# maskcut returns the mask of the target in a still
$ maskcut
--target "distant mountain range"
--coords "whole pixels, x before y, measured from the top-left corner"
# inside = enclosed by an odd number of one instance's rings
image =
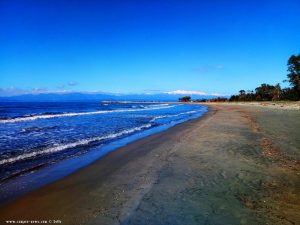
[[[51,93],[33,94],[17,95],[19,96],[0,97],[0,102],[17,102],[15,101],[22,102],[64,102],[87,101],[105,101],[103,100],[110,101],[169,101],[174,102],[178,101],[178,98],[181,97],[186,96],[186,94],[171,94],[167,93],[151,94],[117,94],[95,93],[86,93],[75,92],[71,93]],[[216,95],[207,95],[191,94],[192,100],[201,99],[207,99],[216,98]]]

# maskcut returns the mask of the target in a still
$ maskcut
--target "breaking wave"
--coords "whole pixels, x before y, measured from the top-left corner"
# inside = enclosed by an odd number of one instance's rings
[[[111,110],[107,110],[88,112],[68,113],[52,114],[46,114],[34,115],[30,116],[13,118],[7,119],[2,119],[1,118],[0,123],[12,123],[28,121],[40,119],[46,119],[62,117],[72,117],[76,116],[93,115],[99,114],[114,113],[130,112],[141,111],[152,110],[165,109],[174,107],[174,105],[164,105],[160,106],[156,105],[155,107],[149,107],[138,109],[123,109]]]
[[[164,118],[176,117],[182,115],[191,114],[199,112],[200,112],[202,111],[198,111],[192,110],[194,111],[191,111],[180,113],[173,115],[167,115],[157,116],[150,120],[150,122],[154,122],[156,120]]]
[[[28,159],[47,154],[59,152],[67,149],[74,148],[80,146],[88,145],[93,142],[106,140],[115,138],[128,134],[134,133],[134,132],[149,128],[153,125],[150,124],[146,124],[141,126],[125,130],[122,131],[117,133],[109,134],[105,136],[101,136],[85,139],[70,143],[66,144],[62,144],[57,146],[47,148],[43,150],[27,153],[14,157],[6,159],[0,160],[0,165],[11,163],[13,163],[17,161]]]

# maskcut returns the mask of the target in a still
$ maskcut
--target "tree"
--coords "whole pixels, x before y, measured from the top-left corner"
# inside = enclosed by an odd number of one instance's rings
[[[179,98],[179,102],[190,102],[191,101],[191,97],[190,96],[187,96]]]
[[[229,99],[229,101],[238,101],[239,100],[239,96],[237,95],[232,95]]]
[[[281,99],[281,94],[282,96],[281,92],[282,94],[281,88],[279,83],[278,83],[273,90],[272,96],[273,95],[272,99],[273,101],[277,101]]]
[[[246,91],[244,90],[240,90],[239,93],[240,93],[239,96],[239,101],[245,101],[246,99],[246,95],[245,97]]]
[[[295,91],[293,89],[289,88],[284,88],[283,90],[282,88],[281,95],[281,100],[297,100],[295,97]]]
[[[272,85],[266,84],[261,84],[261,86],[256,88],[255,90],[256,92],[256,100],[268,101],[272,100],[273,96],[273,90],[276,88]]]
[[[288,68],[288,72],[289,72],[287,76],[290,84],[295,93],[293,94],[297,95],[295,97],[298,101],[300,98],[300,54],[296,55],[298,56],[293,55],[290,57],[287,64]]]
[[[244,95],[246,93],[245,90],[241,90],[239,91],[240,95]]]

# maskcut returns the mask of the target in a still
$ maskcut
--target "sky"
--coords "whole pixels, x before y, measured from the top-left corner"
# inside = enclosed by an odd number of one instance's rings
[[[196,91],[203,93],[236,94],[240,89],[251,90],[263,83],[288,85],[281,82],[286,78],[287,60],[291,55],[300,53],[300,0],[269,1],[261,0],[242,1],[228,0],[195,1],[189,0],[179,1],[175,0],[127,1],[123,0],[97,1],[87,0],[81,1],[35,0],[0,0],[0,95],[9,95],[25,93],[78,91],[89,92],[100,91],[118,93],[148,93],[169,92],[177,90]]]

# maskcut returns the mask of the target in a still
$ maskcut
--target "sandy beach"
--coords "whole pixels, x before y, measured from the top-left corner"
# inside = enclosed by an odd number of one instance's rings
[[[26,195],[19,199],[1,206],[0,211],[1,225],[7,220],[36,220],[55,221],[71,225],[80,224],[134,224],[138,225],[147,224],[159,225],[226,224],[300,224],[300,218],[300,110],[283,109],[279,107],[261,107],[257,105],[241,104],[208,104],[210,109],[204,117],[180,124],[166,131],[141,139],[115,151],[69,176]]]

